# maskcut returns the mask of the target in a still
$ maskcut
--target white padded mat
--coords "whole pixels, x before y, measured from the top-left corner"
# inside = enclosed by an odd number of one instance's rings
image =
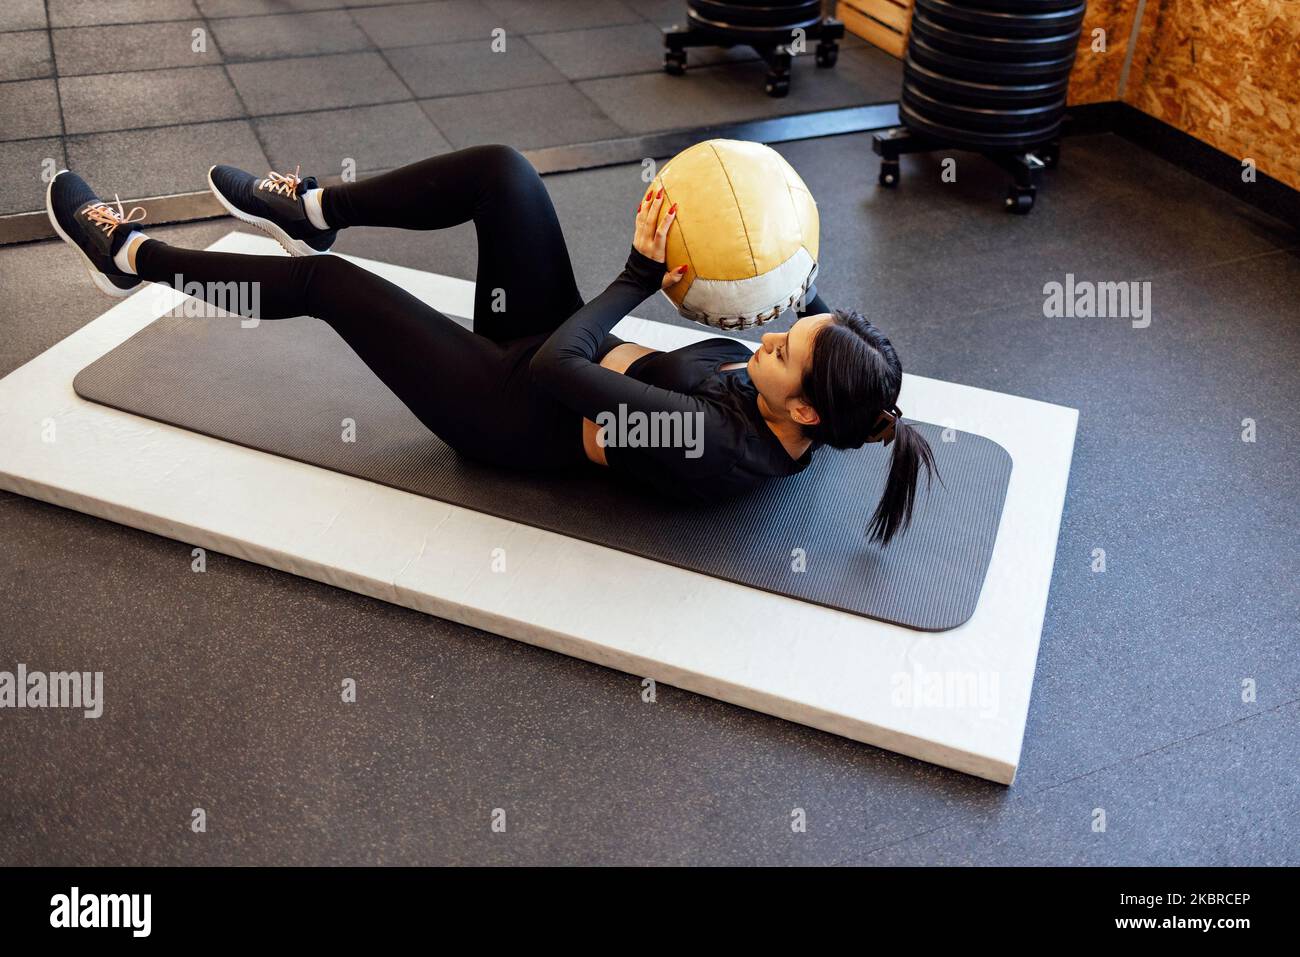
[[[936,635],[918,632],[728,582],[186,431],[83,400],[71,388],[75,374],[182,300],[170,289],[150,285],[0,381],[0,486],[12,491],[395,603],[1003,783],[1012,782],[1018,764],[1077,423],[1074,409],[909,375],[899,402],[915,418],[990,437],[1009,451],[1014,463],[999,533],[978,608],[966,625]],[[450,315],[472,313],[473,283],[367,260],[353,259]],[[628,317],[613,330],[622,338],[665,350],[719,334]],[[232,232],[210,249],[276,255],[280,248],[268,239]],[[494,570],[494,559],[505,554],[505,570]]]

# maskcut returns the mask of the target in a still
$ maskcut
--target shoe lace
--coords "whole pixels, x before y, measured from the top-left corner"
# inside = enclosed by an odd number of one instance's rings
[[[297,188],[302,181],[299,176],[300,170],[300,165],[295,167],[295,172],[291,174],[284,174],[274,171],[270,171],[267,178],[261,181],[257,188],[289,197],[296,195]]]
[[[89,221],[100,228],[107,234],[111,236],[116,229],[120,226],[142,221],[148,216],[146,211],[143,207],[135,206],[128,214],[124,211],[120,196],[115,194],[117,208],[106,202],[98,202],[86,208],[85,215]],[[135,218],[136,213],[140,214],[139,219]]]

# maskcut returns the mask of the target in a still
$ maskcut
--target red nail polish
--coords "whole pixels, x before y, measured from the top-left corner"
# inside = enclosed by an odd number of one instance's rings
[[[683,274],[688,270],[688,266],[684,264],[682,266],[678,267],[677,272]]]
[[[662,186],[659,190],[656,198],[662,198],[664,192]]]
[[[677,205],[675,202],[670,208],[669,210],[669,214],[675,213],[677,209]]]

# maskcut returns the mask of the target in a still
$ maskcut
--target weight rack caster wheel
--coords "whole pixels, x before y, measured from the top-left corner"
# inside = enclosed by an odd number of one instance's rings
[[[1005,207],[1008,212],[1020,215],[1026,214],[1033,208],[1035,197],[1035,191],[1012,187],[1005,200]]]
[[[782,98],[789,94],[790,86],[790,77],[787,75],[781,75],[769,74],[766,80],[764,89],[768,96],[775,98]]]
[[[900,176],[900,163],[896,160],[884,160],[881,164],[878,180],[878,185],[888,188],[895,188],[899,182]]]
[[[819,43],[816,49],[815,56],[815,61],[817,66],[823,68],[829,68],[834,66],[837,61],[838,55],[838,44],[834,43]]]
[[[687,59],[685,51],[667,51],[664,56],[664,70],[668,75],[681,76],[685,74],[686,62]]]

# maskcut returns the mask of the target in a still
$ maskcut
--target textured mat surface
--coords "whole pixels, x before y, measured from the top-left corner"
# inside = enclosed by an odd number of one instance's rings
[[[690,506],[653,499],[593,468],[590,473],[541,477],[468,463],[426,429],[323,322],[305,317],[242,328],[238,320],[162,317],[80,372],[73,386],[86,399],[211,436],[734,582],[920,630],[941,631],[964,623],[975,610],[996,536],[1012,463],[1000,444],[971,434],[920,425],[935,451],[944,482],[920,497],[912,530],[883,551],[865,541],[864,528],[885,481],[889,459],[875,445],[851,452],[824,450],[804,472],[722,505]],[[341,441],[343,420],[356,422],[355,442]]]

